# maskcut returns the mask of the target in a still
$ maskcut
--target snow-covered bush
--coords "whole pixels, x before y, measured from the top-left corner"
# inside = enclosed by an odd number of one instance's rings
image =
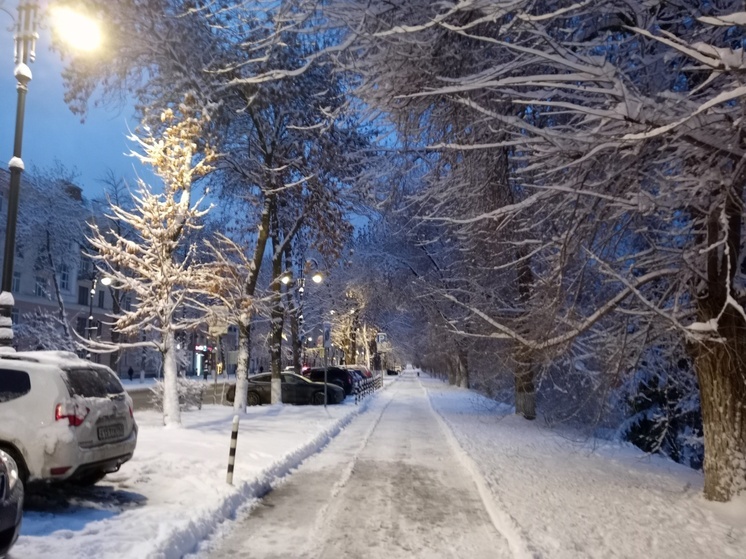
[[[205,382],[178,377],[176,382],[177,386],[179,401],[179,406],[182,411],[193,409],[201,409]],[[151,402],[157,409],[162,411],[163,407],[164,391],[164,381],[157,381],[155,385],[151,388]]]
[[[678,462],[699,470],[702,466],[704,457],[704,445],[700,404],[696,380],[690,360],[684,357],[672,363],[666,354],[658,348],[652,348],[640,362],[640,367],[622,386],[617,396],[620,405],[626,416],[618,431],[620,437],[634,444],[646,452],[663,454]]]

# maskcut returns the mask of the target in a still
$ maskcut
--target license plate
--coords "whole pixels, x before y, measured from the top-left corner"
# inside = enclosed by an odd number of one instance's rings
[[[109,440],[124,437],[124,425],[120,424],[114,424],[112,425],[101,426],[97,428],[98,440]]]

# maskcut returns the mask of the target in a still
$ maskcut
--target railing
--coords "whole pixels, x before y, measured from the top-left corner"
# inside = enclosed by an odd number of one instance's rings
[[[372,378],[367,378],[357,383],[354,389],[355,397],[355,403],[358,404],[364,398],[369,395],[374,393],[377,390],[383,387],[383,378],[380,371],[375,371]]]

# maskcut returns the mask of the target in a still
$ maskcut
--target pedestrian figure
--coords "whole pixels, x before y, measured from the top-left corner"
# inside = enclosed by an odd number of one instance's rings
[[[417,377],[421,376],[420,375],[419,371],[417,371]]]
[[[131,383],[133,381],[134,371],[131,365],[128,370],[128,376]]]
[[[259,374],[261,374],[265,371],[264,370],[263,366],[260,366],[259,370]]]

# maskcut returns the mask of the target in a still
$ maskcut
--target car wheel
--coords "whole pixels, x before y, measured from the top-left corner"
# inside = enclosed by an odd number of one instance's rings
[[[13,448],[0,445],[0,450],[4,451],[15,461],[18,468],[19,477],[25,488],[28,481],[29,473],[27,468],[25,462],[20,454]]]
[[[105,477],[106,473],[107,472],[99,470],[95,470],[74,479],[73,482],[75,485],[84,486],[90,486],[94,485]]]
[[[316,405],[323,405],[325,400],[323,392],[317,392],[313,394],[312,403]]]
[[[249,392],[248,395],[247,401],[248,405],[252,406],[256,406],[261,404],[261,400],[259,395],[257,393],[253,392]]]

